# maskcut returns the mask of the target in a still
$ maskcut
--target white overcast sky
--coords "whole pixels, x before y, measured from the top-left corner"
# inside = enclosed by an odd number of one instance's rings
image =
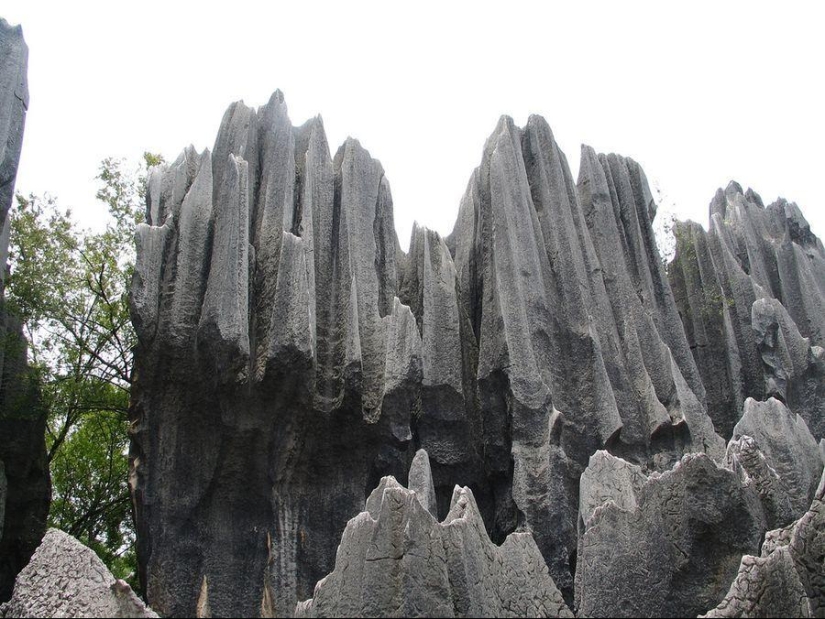
[[[102,220],[105,211],[94,199],[96,166],[106,156],[137,158],[147,149],[172,159],[188,144],[211,148],[224,110],[234,99],[261,106],[277,87],[284,91],[293,125],[321,113],[333,152],[351,134],[382,162],[392,188],[399,239],[406,248],[414,219],[444,234],[451,232],[462,193],[500,114],[509,114],[522,126],[531,112],[546,117],[577,175],[580,143],[635,158],[667,196],[678,216],[707,225],[707,206],[716,189],[733,179],[758,191],[767,203],[780,195],[799,204],[817,234],[825,234],[822,184],[825,135],[825,3],[686,3],[678,9],[671,3],[502,2],[497,6],[458,2],[294,3],[268,2],[54,2],[3,0],[0,16],[22,25],[29,48],[30,104],[17,187],[24,192],[52,192],[88,226]]]

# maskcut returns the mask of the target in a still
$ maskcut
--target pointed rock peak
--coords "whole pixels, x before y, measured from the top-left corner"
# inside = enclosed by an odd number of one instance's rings
[[[604,172],[600,164],[599,157],[594,148],[583,143],[580,148],[580,163],[577,184],[582,184],[589,181],[594,181],[600,186],[606,187],[606,180],[604,176]]]
[[[267,104],[282,105],[285,103],[284,93],[280,89],[276,89],[271,96]]]
[[[764,203],[760,195],[751,188],[748,188],[745,194],[746,199],[750,202],[756,205],[761,208],[764,208]]]
[[[199,155],[197,150],[194,145],[190,143],[183,151],[182,155],[187,161],[192,160],[198,159]]]
[[[529,131],[534,132],[545,141],[553,146],[558,147],[552,129],[546,119],[540,115],[535,114],[531,114],[528,119],[525,129]]]
[[[588,465],[581,477],[579,500],[579,514],[582,523],[586,525],[597,509],[608,501],[612,501],[619,508],[626,511],[633,511],[637,506],[637,497],[648,480],[641,468],[604,450],[599,450],[590,457]]]
[[[208,583],[206,575],[204,575],[202,582],[196,606],[196,610],[195,617],[198,619],[202,619],[211,618],[212,616],[209,600],[208,589]]]
[[[334,158],[334,165],[336,172],[340,171],[344,166],[344,164],[353,165],[357,162],[367,163],[368,165],[377,166],[377,172],[380,177],[384,177],[384,170],[379,160],[374,158],[366,148],[362,146],[359,140],[349,136],[339,148]]]
[[[419,449],[416,453],[409,472],[409,477],[408,488],[416,493],[417,498],[424,508],[437,518],[437,506],[435,488],[429,458],[425,449]]]
[[[520,131],[516,125],[512,117],[508,115],[503,115],[499,118],[494,131],[488,139],[488,143],[490,150],[494,149],[498,141],[503,138],[508,136],[514,139],[519,135]],[[488,147],[485,147],[485,151],[487,151]]]
[[[278,122],[284,122],[291,130],[292,126],[288,116],[288,110],[281,90],[276,90],[265,105],[259,108],[258,113],[264,118],[271,118],[270,122],[277,119]]]
[[[384,491],[388,489],[404,489],[393,476],[385,476],[380,480],[379,484],[370,494],[366,501],[365,509],[375,521],[378,517],[381,510],[381,506],[383,501]]]
[[[719,187],[709,205],[709,215],[712,220],[714,215],[718,215],[724,220],[727,210],[727,203],[724,191]]]
[[[442,524],[449,524],[457,520],[474,521],[482,522],[481,526],[484,527],[481,517],[480,512],[472,491],[466,486],[463,487],[455,486],[451,500],[451,506],[447,516]]]
[[[725,189],[725,195],[728,201],[732,203],[736,195],[744,195],[742,187],[737,181],[731,180]]]
[[[0,30],[5,30],[9,32],[12,32],[17,35],[22,35],[22,26],[19,24],[15,25],[11,25],[5,18],[0,17]]]

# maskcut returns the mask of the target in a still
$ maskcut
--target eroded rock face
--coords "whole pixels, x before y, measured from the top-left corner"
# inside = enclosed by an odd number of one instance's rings
[[[750,398],[745,403],[743,415],[733,430],[733,438],[737,439],[743,436],[750,436],[765,456],[766,462],[781,480],[780,486],[787,495],[791,506],[792,520],[802,516],[809,507],[814,497],[823,469],[823,460],[817,444],[801,416],[792,414],[779,400],[771,398],[765,402],[758,402]],[[790,522],[782,522],[782,527]]]
[[[759,195],[732,182],[723,192],[720,188],[711,204],[709,233],[693,222],[676,224],[677,253],[668,271],[690,346],[708,393],[708,408],[718,432],[729,439],[747,397],[763,400],[775,396],[804,418],[817,440],[825,434],[825,369],[822,349],[825,327],[825,252],[796,205],[781,199],[765,208]]]
[[[809,509],[802,517],[787,528],[768,532],[761,550],[761,556],[744,555],[737,575],[725,597],[719,605],[703,616],[713,617],[825,617],[825,502],[825,475],[820,481]]]
[[[147,607],[124,581],[115,579],[106,567],[93,551],[69,535],[56,529],[50,529],[32,557],[31,561],[19,575],[10,601],[0,608],[0,617],[94,617],[149,618],[159,616]]]
[[[210,608],[215,615],[256,614],[267,599],[279,613],[291,612],[297,597],[306,597],[317,580],[332,569],[337,541],[348,519],[363,508],[366,489],[388,472],[404,478],[413,453],[410,419],[421,409],[422,338],[411,310],[397,300],[397,250],[389,189],[380,164],[351,139],[331,158],[320,117],[296,129],[289,123],[282,95],[278,92],[258,111],[236,103],[226,113],[213,152],[188,149],[174,163],[154,169],[148,179],[147,223],[137,229],[138,254],[131,307],[139,341],[133,398],[132,487],[136,505],[140,562],[148,598],[159,611],[173,615],[193,614],[203,579],[208,582]]]
[[[209,607],[214,614],[255,614],[268,605],[282,614],[310,595],[315,582],[333,569],[336,545],[348,520],[363,509],[366,492],[387,474],[403,480],[418,448],[428,450],[434,487],[426,509],[445,518],[455,485],[470,486],[492,540],[500,543],[517,528],[529,527],[559,589],[572,601],[580,477],[595,450],[606,448],[649,470],[666,470],[687,452],[705,452],[721,461],[725,449],[704,407],[705,393],[653,240],[651,221],[655,208],[642,169],[631,160],[584,150],[578,185],[546,122],[534,116],[523,130],[504,117],[489,140],[463,200],[455,230],[448,239],[416,226],[408,255],[400,251],[394,230],[390,188],[380,164],[352,138],[331,158],[320,117],[294,128],[279,91],[257,111],[237,102],[226,113],[212,152],[187,149],[174,163],[153,169],[148,182],[147,223],[136,230],[138,254],[132,297],[133,320],[138,334],[132,416],[132,489],[136,507],[141,572],[151,604],[166,615],[193,614],[203,582],[208,582]]]
[[[386,477],[367,499],[367,509],[347,523],[337,554],[335,569],[316,585],[313,598],[297,605],[295,617],[346,617],[369,616],[426,617],[573,617],[549,574],[543,559],[530,532],[511,533],[500,547],[490,541],[472,492],[469,488],[455,488],[448,515],[441,524],[426,508],[426,496],[402,487],[391,477]],[[416,469],[425,474],[426,452],[420,451],[410,477],[417,478]]]
[[[28,51],[20,26],[13,27],[0,17],[0,231],[0,364],[0,469],[4,469],[0,477],[0,603],[11,596],[15,576],[28,562],[46,530],[46,521],[51,493],[45,445],[45,412],[40,404],[39,394],[28,369],[26,344],[19,321],[7,312],[3,303],[9,236],[8,212],[12,203],[28,102],[27,63]]]
[[[407,255],[396,241],[389,183],[379,162],[351,138],[331,157],[320,117],[294,128],[279,91],[259,110],[237,102],[227,110],[212,152],[187,148],[175,162],[153,169],[148,182],[147,223],[136,230],[138,251],[131,310],[138,337],[132,408],[132,491],[135,504],[141,572],[151,604],[163,614],[263,615],[292,613],[298,599],[314,598],[298,611],[317,616],[357,613],[465,614],[506,611],[499,583],[465,599],[456,575],[493,557],[519,578],[533,578],[536,547],[558,592],[585,614],[696,614],[720,604],[744,553],[754,555],[766,527],[784,527],[806,510],[821,463],[823,365],[817,297],[822,249],[792,204],[762,207],[756,195],[732,188],[714,202],[711,233],[694,226],[680,228],[677,260],[666,275],[650,226],[656,210],[642,168],[633,160],[584,148],[577,182],[544,119],[532,116],[523,129],[504,116],[486,143],[481,163],[470,179],[453,233],[447,239],[416,225]],[[476,531],[468,546],[486,549],[455,562],[448,537],[458,530]],[[791,412],[748,426],[749,413],[770,397],[766,407],[787,406]],[[749,567],[755,579],[788,563],[780,557]],[[387,475],[406,483],[414,493],[384,481],[381,492],[366,496]],[[489,584],[511,577],[508,571],[480,569]],[[805,454],[804,473],[788,469],[789,454]],[[528,596],[518,612],[549,610]],[[420,556],[439,558],[424,568]]]
[[[745,484],[733,471],[719,466],[704,454],[685,456],[671,471],[650,476],[642,482],[641,471],[601,452],[593,457],[582,481],[581,515],[582,531],[576,577],[576,609],[581,616],[672,617],[694,617],[722,599],[736,573],[742,554],[756,554],[767,524],[755,487]]]

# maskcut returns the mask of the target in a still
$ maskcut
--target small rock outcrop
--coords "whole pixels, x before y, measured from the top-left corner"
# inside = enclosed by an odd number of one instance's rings
[[[27,348],[19,320],[8,312],[4,300],[10,221],[8,214],[14,195],[14,186],[22,145],[22,139],[29,99],[27,76],[28,49],[20,26],[13,27],[0,17],[0,231],[0,356],[0,603],[11,597],[15,576],[28,562],[45,532],[51,492],[45,444],[46,414],[41,405],[38,391],[27,364]]]
[[[313,598],[297,605],[295,617],[573,617],[548,572],[547,567],[530,532],[516,532],[509,535],[500,547],[490,541],[473,494],[469,488],[455,488],[447,517],[440,523],[427,508],[427,497],[432,488],[425,484],[415,491],[405,489],[391,477],[385,477],[367,500],[367,509],[347,523],[336,557],[335,569],[316,585]],[[410,478],[425,479],[429,471],[426,452],[419,451]]]
[[[49,529],[28,564],[19,575],[10,601],[0,607],[0,617],[82,617],[151,618],[159,616],[146,607],[125,582],[114,577],[94,552],[69,535],[56,529]]]
[[[809,509],[802,517],[787,528],[768,532],[762,547],[761,556],[746,555],[742,559],[739,571],[726,596],[718,606],[703,616],[712,617],[825,617],[825,475],[822,476]]]
[[[581,533],[576,578],[576,609],[580,616],[659,617],[692,617],[704,611],[722,597],[736,574],[742,555],[757,552],[767,523],[755,488],[743,484],[734,471],[718,466],[704,454],[685,456],[672,470],[645,478],[638,469],[604,452],[598,452],[583,475],[581,501]]]
[[[758,402],[750,398],[745,403],[743,415],[734,428],[733,433],[734,440],[744,436],[751,437],[764,455],[766,463],[776,474],[781,481],[779,485],[789,499],[792,517],[788,521],[801,517],[808,509],[812,501],[823,470],[823,458],[818,445],[801,416],[793,414],[778,400],[771,398],[765,402]],[[785,521],[782,526],[790,523]]]

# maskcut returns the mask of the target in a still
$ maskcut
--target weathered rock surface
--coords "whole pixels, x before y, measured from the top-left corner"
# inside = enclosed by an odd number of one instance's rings
[[[690,346],[708,392],[708,408],[718,432],[729,439],[747,397],[762,400],[772,396],[780,399],[803,417],[817,439],[825,437],[825,370],[822,347],[825,336],[825,252],[796,205],[781,199],[765,208],[759,195],[732,182],[723,192],[720,188],[711,204],[709,233],[693,222],[676,224],[676,255],[668,271]]]
[[[50,496],[50,484],[45,447],[45,413],[39,403],[39,395],[28,370],[26,346],[19,321],[7,312],[3,301],[9,236],[8,212],[12,203],[28,102],[27,63],[28,51],[20,26],[13,27],[0,17],[0,231],[0,373],[0,470],[0,544],[0,603],[10,598],[16,574],[27,564],[45,532]]]
[[[733,471],[718,466],[705,454],[687,455],[671,471],[652,475],[642,483],[640,470],[601,451],[593,459],[582,479],[581,512],[582,531],[576,576],[576,608],[580,616],[673,617],[692,617],[719,603],[734,577],[742,555],[757,552],[766,523],[758,495],[752,486],[744,485]]]
[[[790,503],[792,517],[779,525],[783,526],[802,516],[809,507],[813,498],[823,470],[823,460],[818,445],[801,416],[792,414],[779,400],[771,398],[765,402],[758,402],[750,398],[745,403],[744,412],[733,431],[733,439],[750,436],[764,455],[768,465],[777,475],[781,481],[780,487],[787,495]]]
[[[158,617],[135,594],[127,583],[114,577],[94,552],[69,535],[56,529],[50,529],[33,555],[30,562],[18,576],[10,602],[0,606],[0,617],[97,617],[142,618]]]
[[[761,556],[744,555],[737,575],[725,597],[719,605],[704,616],[711,617],[825,617],[825,475],[822,476],[808,511],[789,527],[769,532],[762,546]]]
[[[258,111],[237,102],[226,112],[213,152],[188,149],[173,163],[153,169],[148,180],[147,223],[137,229],[138,256],[132,295],[132,312],[139,340],[133,397],[132,486],[136,507],[141,573],[150,603],[164,615],[194,614],[202,582],[208,582],[209,607],[215,615],[256,615],[267,602],[279,613],[291,612],[298,597],[308,597],[315,582],[332,569],[337,542],[348,519],[363,509],[365,492],[387,473],[404,479],[414,452],[411,422],[427,412],[421,410],[422,338],[412,312],[397,299],[398,257],[389,187],[380,164],[352,139],[331,158],[320,117],[293,129],[280,91]]]
[[[348,522],[338,549],[334,571],[316,584],[313,598],[297,605],[295,617],[345,617],[368,616],[428,617],[573,617],[553,581],[531,534],[527,532],[512,532],[500,547],[490,541],[472,492],[469,488],[455,488],[448,515],[440,524],[425,507],[426,496],[402,487],[391,477],[385,477],[367,500],[367,510]],[[417,467],[423,474],[428,467],[422,461]],[[420,451],[416,458],[426,461],[426,452]]]
[[[175,162],[153,169],[148,182],[147,223],[136,230],[138,252],[131,309],[138,336],[132,408],[132,475],[141,573],[150,603],[161,613],[179,617],[207,607],[215,616],[290,613],[326,574],[305,614],[368,612],[462,613],[498,607],[501,596],[457,601],[443,537],[465,520],[450,515],[456,485],[472,488],[473,527],[484,526],[492,542],[516,548],[514,532],[529,531],[559,592],[571,603],[576,588],[583,613],[699,613],[721,602],[743,554],[755,554],[765,528],[785,526],[807,508],[814,468],[809,441],[792,434],[811,466],[796,476],[779,464],[793,449],[747,428],[726,448],[748,399],[780,398],[820,438],[823,367],[816,303],[805,290],[820,280],[819,245],[792,204],[750,212],[754,197],[725,197],[735,206],[715,209],[715,233],[687,227],[694,254],[682,246],[675,266],[666,274],[651,231],[656,209],[642,168],[633,160],[584,148],[577,182],[544,119],[532,116],[523,129],[504,116],[499,122],[467,187],[453,233],[447,239],[416,225],[407,255],[396,241],[389,183],[379,162],[351,138],[331,157],[320,117],[293,128],[280,91],[258,110],[236,102],[226,112],[212,152],[187,148]],[[446,562],[413,571],[416,554],[392,554],[392,569],[369,576],[364,539],[394,532],[397,522],[411,523],[410,540]],[[436,595],[402,608],[400,592],[418,592],[419,578],[431,578]],[[414,489],[365,494],[390,474]],[[768,251],[803,283],[785,283],[769,269]],[[343,581],[370,591],[364,600],[340,588]]]

